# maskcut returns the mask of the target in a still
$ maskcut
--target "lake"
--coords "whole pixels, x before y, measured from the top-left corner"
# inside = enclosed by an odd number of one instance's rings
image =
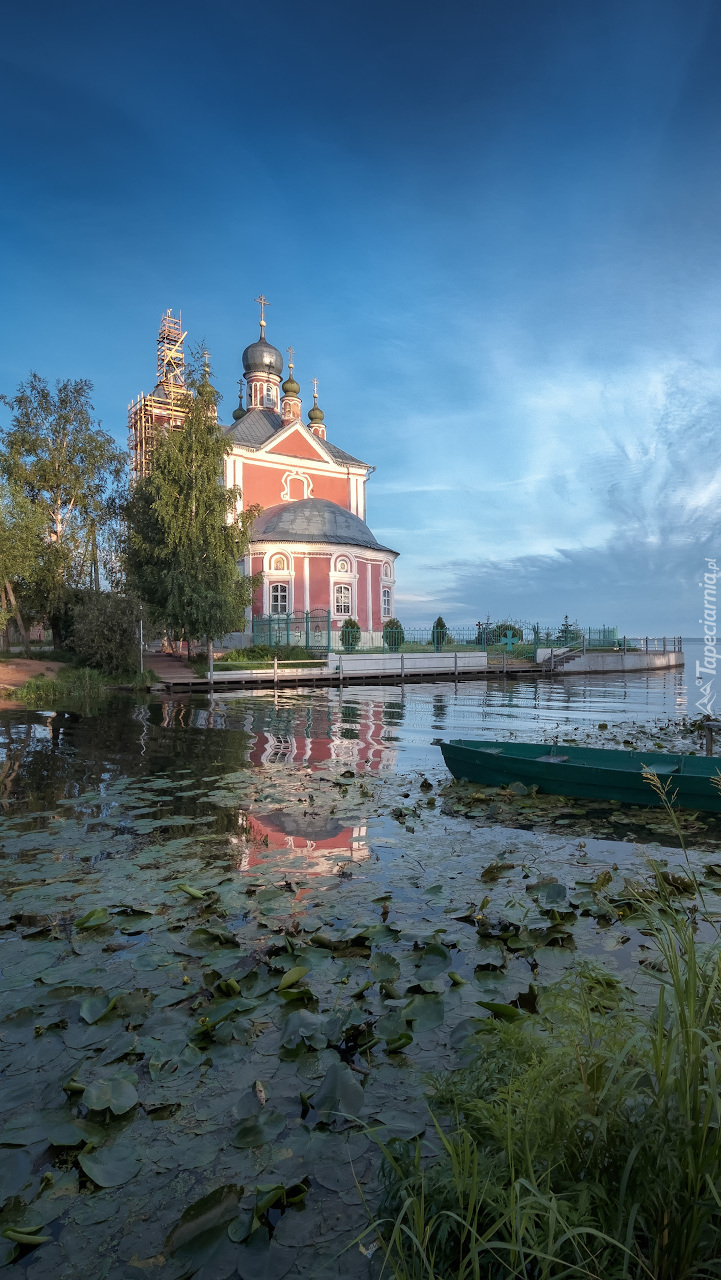
[[[670,868],[686,866],[665,813],[450,787],[434,738],[454,736],[575,740],[698,749],[698,738],[683,727],[694,699],[682,669],[664,674],[417,685],[108,702],[96,708],[0,713],[3,755],[0,951],[1,1226],[44,1241],[35,1245],[2,1238],[0,1258],[29,1280],[127,1280],[143,1271],[166,1280],[277,1277],[369,1277],[376,1265],[361,1237],[378,1202],[378,1140],[429,1135],[425,1091],[429,1071],[453,1065],[491,1005],[530,1009],[537,994],[586,956],[644,993],[649,942],[625,908],[629,881],[649,880],[648,853]],[[711,904],[718,904],[715,825],[686,814],[685,832]]]

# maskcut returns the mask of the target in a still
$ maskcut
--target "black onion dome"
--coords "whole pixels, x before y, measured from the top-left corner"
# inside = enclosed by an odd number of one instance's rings
[[[370,548],[377,550],[390,550],[381,546],[365,522],[358,516],[334,503],[323,499],[310,498],[278,504],[265,510],[254,522],[252,542],[310,542],[338,544]]]
[[[279,350],[262,338],[246,347],[241,358],[245,374],[256,372],[266,373],[267,372],[280,376],[283,370],[283,358]]]

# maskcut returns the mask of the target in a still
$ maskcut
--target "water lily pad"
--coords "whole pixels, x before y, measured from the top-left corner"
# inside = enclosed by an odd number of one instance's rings
[[[86,1174],[99,1186],[105,1188],[122,1186],[136,1176],[141,1167],[141,1160],[129,1150],[116,1147],[105,1147],[94,1153],[82,1154],[78,1157],[78,1162]]]
[[[29,1152],[24,1149],[3,1150],[3,1158],[0,1164],[0,1204],[9,1197],[17,1195],[25,1186],[29,1180],[32,1168],[32,1158]]]
[[[385,952],[378,952],[371,955],[370,966],[371,970],[376,981],[386,980],[393,982],[397,981],[401,973],[400,965],[396,957],[389,953]]]
[[[118,998],[117,995],[111,999],[105,995],[88,997],[80,1003],[80,1016],[87,1024],[95,1024],[108,1014],[114,1008]]]
[[[308,967],[302,965],[293,967],[284,974],[278,986],[278,991],[281,992],[295,985],[303,979],[306,975],[310,971]]]
[[[358,1117],[363,1107],[364,1099],[364,1091],[357,1078],[346,1063],[334,1062],[330,1066],[322,1083],[312,1098],[313,1106],[318,1114],[320,1122],[341,1127],[348,1121]]]
[[[435,943],[429,943],[424,947],[416,964],[416,980],[421,981],[435,978],[450,967],[450,953],[443,945]]]
[[[257,1115],[251,1116],[243,1120],[231,1139],[232,1145],[243,1149],[253,1149],[275,1140],[285,1127],[286,1121],[284,1116],[277,1112],[263,1112]]]
[[[437,995],[430,994],[414,995],[403,1008],[403,1015],[406,1021],[413,1023],[414,1032],[419,1033],[432,1029],[442,1024],[445,1014],[445,1008],[443,998]]]
[[[89,1085],[85,1090],[82,1096],[83,1104],[90,1110],[103,1110],[108,1108],[116,1115],[120,1115],[130,1110],[138,1101],[137,1092],[132,1083],[121,1075],[116,1075],[108,1079],[101,1079]]]
[[[75,921],[75,925],[76,929],[93,929],[109,922],[109,911],[107,907],[100,907],[93,909]]]
[[[229,1184],[217,1188],[187,1208],[183,1213],[178,1223],[171,1231],[165,1240],[164,1251],[172,1254],[185,1249],[193,1243],[202,1243],[202,1238],[218,1227],[226,1228],[236,1218],[244,1188],[235,1184]]]
[[[282,1280],[298,1260],[296,1250],[278,1244],[269,1238],[268,1232],[262,1227],[253,1232],[241,1249],[238,1265],[238,1275],[241,1280]]]

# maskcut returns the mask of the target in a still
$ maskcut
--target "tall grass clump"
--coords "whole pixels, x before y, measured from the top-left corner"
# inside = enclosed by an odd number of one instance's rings
[[[394,1142],[384,1149],[384,1196],[375,1228],[385,1255],[383,1273],[399,1280],[473,1280],[585,1278],[592,1280],[701,1280],[721,1276],[721,948],[718,937],[710,944],[700,943],[694,910],[687,913],[660,874],[656,875],[657,902],[637,901],[643,930],[655,953],[641,992],[634,993],[606,972],[585,962],[538,998],[538,1013],[507,1022],[488,1018],[474,1037],[463,1068],[432,1080],[436,1154],[421,1157],[421,1147]]]
[[[13,697],[30,709],[66,707],[86,707],[111,693],[113,689],[108,677],[97,669],[69,667],[58,671],[57,677],[42,675],[32,678],[12,692]],[[124,686],[143,692],[156,678],[154,672],[149,669],[142,673],[132,672],[121,677]]]

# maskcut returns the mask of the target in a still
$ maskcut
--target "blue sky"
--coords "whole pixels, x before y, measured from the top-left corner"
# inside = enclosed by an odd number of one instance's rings
[[[44,3],[6,13],[0,71],[3,116],[1,389],[10,392],[31,367],[48,377],[89,377],[103,426],[124,441],[128,400],[154,381],[154,341],[161,312],[180,308],[191,337],[208,342],[227,420],[234,406],[241,350],[256,335],[256,294],[269,296],[268,337],[282,349],[292,342],[306,407],[314,374],[331,439],[377,466],[369,487],[369,523],[381,540],[400,550],[398,612],[409,623],[505,616],[551,621],[568,612],[587,624],[614,623],[629,633],[698,632],[698,582],[705,557],[721,554],[721,166],[721,10],[715,0],[489,0],[246,3],[96,5],[70,2],[61,6]]]

